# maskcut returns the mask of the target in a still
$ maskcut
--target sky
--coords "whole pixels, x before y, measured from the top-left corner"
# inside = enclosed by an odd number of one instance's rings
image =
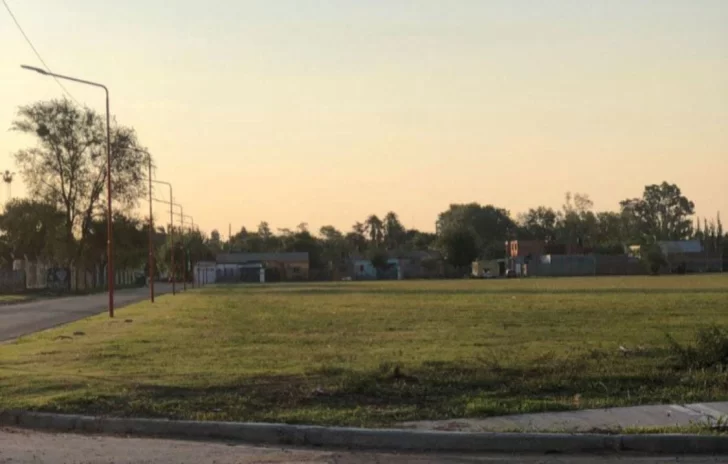
[[[617,209],[620,200],[640,196],[645,185],[666,181],[678,184],[702,216],[728,215],[728,0],[379,0],[210,0],[205,2],[186,0],[6,0],[52,71],[101,82],[110,87],[112,112],[120,123],[135,128],[142,144],[154,154],[158,178],[174,184],[176,200],[204,231],[253,228],[264,219],[277,229],[305,222],[314,230],[329,223],[346,230],[369,215],[397,211],[404,225],[432,231],[438,214],[452,203],[477,202],[506,208],[514,215],[541,204],[560,208],[566,191],[590,194],[597,210]],[[21,70],[19,64],[41,65],[5,10],[0,7],[0,170],[15,170],[13,153],[35,141],[8,130],[20,105],[64,95],[52,79]],[[81,102],[103,113],[103,92],[67,82],[66,88]],[[13,185],[13,196],[26,196],[20,177]]]

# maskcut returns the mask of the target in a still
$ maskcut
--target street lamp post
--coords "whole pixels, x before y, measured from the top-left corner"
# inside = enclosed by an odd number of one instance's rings
[[[149,201],[149,222],[148,245],[148,266],[150,294],[150,300],[153,304],[155,300],[154,285],[154,271],[155,267],[154,258],[153,236],[154,232],[152,195],[152,160],[151,155],[146,149],[133,148],[128,148],[128,149],[139,153],[146,154],[148,163]]]
[[[173,247],[174,241],[173,232],[174,228],[173,223],[174,218],[173,217],[173,191],[172,184],[168,182],[156,180],[152,180],[152,182],[168,186],[170,195],[170,202],[162,202],[170,204],[170,232],[169,230],[171,245],[172,243],[171,261],[172,283],[172,292],[174,296],[176,293],[176,282],[174,270],[174,266],[175,262],[174,257],[174,251]],[[151,195],[150,197],[150,204],[151,202]],[[150,177],[151,180],[151,174]]]
[[[106,125],[107,159],[107,248],[108,262],[107,266],[108,286],[108,310],[110,319],[114,317],[114,281],[112,223],[112,198],[111,175],[111,147],[110,124],[110,114],[109,91],[105,85],[94,82],[49,72],[44,69],[25,65],[21,65],[21,68],[37,72],[43,75],[101,88],[105,91],[106,99]]]
[[[189,218],[191,223],[191,227],[190,230],[192,230],[196,229],[196,226],[194,222],[194,218],[191,216],[182,214],[182,222],[184,223],[185,218]],[[187,260],[186,264],[185,269],[187,272],[187,265],[191,265],[191,259],[189,255],[189,249],[187,255]],[[193,272],[193,277],[192,286],[194,289],[194,274]],[[186,271],[185,273],[185,283],[187,279],[187,273]]]
[[[170,227],[174,228],[173,227],[174,215],[173,207],[179,207],[181,212],[176,214],[180,217],[180,239],[182,238],[181,231],[184,224],[183,218],[186,216],[183,212],[183,206],[172,201],[166,201],[154,198],[154,201],[170,205]],[[174,243],[172,239],[171,260],[172,271],[173,293],[175,288],[176,276],[174,266],[174,258],[175,254]],[[186,290],[186,281],[183,281],[183,289]],[[170,197],[172,192],[170,184],[166,183],[164,184],[170,185]],[[162,182],[160,181],[153,181],[156,182]]]
[[[154,280],[155,274],[154,249],[153,242],[154,228],[153,213],[152,190],[152,163],[151,156],[147,152],[148,158],[149,195],[149,255],[148,259],[149,263],[149,273],[150,299],[151,303],[154,303]]]

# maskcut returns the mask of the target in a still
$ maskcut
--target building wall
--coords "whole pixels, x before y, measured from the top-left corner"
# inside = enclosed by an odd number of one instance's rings
[[[359,280],[375,280],[380,277],[376,269],[372,264],[370,260],[356,259],[353,262],[353,278]],[[389,267],[383,278],[386,279],[397,279],[401,274],[402,265],[399,259],[393,258],[387,261]]]
[[[584,276],[595,275],[596,271],[596,258],[593,256],[580,256],[576,255],[572,256],[562,255],[545,255],[532,260],[527,265],[527,272],[529,276]]]
[[[25,271],[21,270],[0,270],[0,293],[21,293],[25,291],[26,281]]]
[[[514,240],[512,241],[506,242],[506,256],[511,257],[524,257],[530,255],[535,256],[544,255],[545,243],[539,240]]]
[[[678,272],[682,271],[690,273],[709,272],[722,272],[723,268],[722,258],[718,253],[704,252],[698,253],[679,253],[669,254],[665,257],[668,263],[668,272]]]
[[[647,273],[644,263],[638,259],[624,255],[546,255],[538,259],[532,260],[528,265],[528,275],[535,276],[582,276],[605,275],[643,275]]]
[[[216,283],[217,272],[217,268],[216,263],[212,262],[202,262],[200,263],[196,263],[193,270],[193,278],[196,284],[201,285],[205,285],[212,284]]]
[[[477,261],[472,263],[472,275],[476,277],[480,277],[484,275],[487,271],[493,276],[500,276],[500,264],[498,260],[486,260],[484,261]]]
[[[310,271],[308,261],[300,261],[296,262],[288,262],[280,263],[279,265],[284,271],[284,280],[295,281],[304,281],[309,279],[309,275]]]
[[[646,265],[639,259],[625,255],[596,255],[596,275],[643,275],[647,273]]]
[[[259,282],[258,275],[261,266],[266,269],[266,280],[271,282],[284,281],[303,281],[308,280],[310,271],[308,261],[295,261],[291,262],[275,261],[266,261],[262,263],[238,264],[217,264],[215,279],[218,282],[226,282],[231,283],[244,281],[249,282]]]

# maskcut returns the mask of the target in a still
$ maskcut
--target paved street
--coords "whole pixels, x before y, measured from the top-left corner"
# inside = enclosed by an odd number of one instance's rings
[[[366,463],[421,464],[437,463],[454,464],[499,463],[590,464],[628,463],[676,463],[695,464],[727,462],[728,457],[655,457],[611,454],[602,456],[460,455],[393,454],[389,453],[316,450],[257,447],[223,443],[215,443],[59,434],[51,434],[4,428],[0,433],[0,464],[13,463],[113,463],[117,464],[136,463],[198,464],[205,463],[228,464],[277,463],[311,463],[362,464]]]
[[[0,306],[0,341],[10,340],[21,336],[67,323],[106,311],[108,307],[108,293],[103,293],[90,295],[38,300],[29,302],[10,305]],[[149,295],[149,288],[143,288],[119,290],[115,294],[115,304],[117,308],[146,299]],[[172,285],[157,283],[155,287],[155,293],[160,295],[172,292]]]

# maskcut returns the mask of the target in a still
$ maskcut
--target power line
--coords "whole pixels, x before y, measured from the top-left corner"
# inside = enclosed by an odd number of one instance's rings
[[[46,63],[28,36],[25,32],[14,14],[10,8],[6,0],[1,0],[13,21],[24,38],[38,59],[49,73],[52,73],[51,69]],[[83,106],[78,101],[55,76],[52,76],[55,81],[66,95],[72,100],[79,106]]]

